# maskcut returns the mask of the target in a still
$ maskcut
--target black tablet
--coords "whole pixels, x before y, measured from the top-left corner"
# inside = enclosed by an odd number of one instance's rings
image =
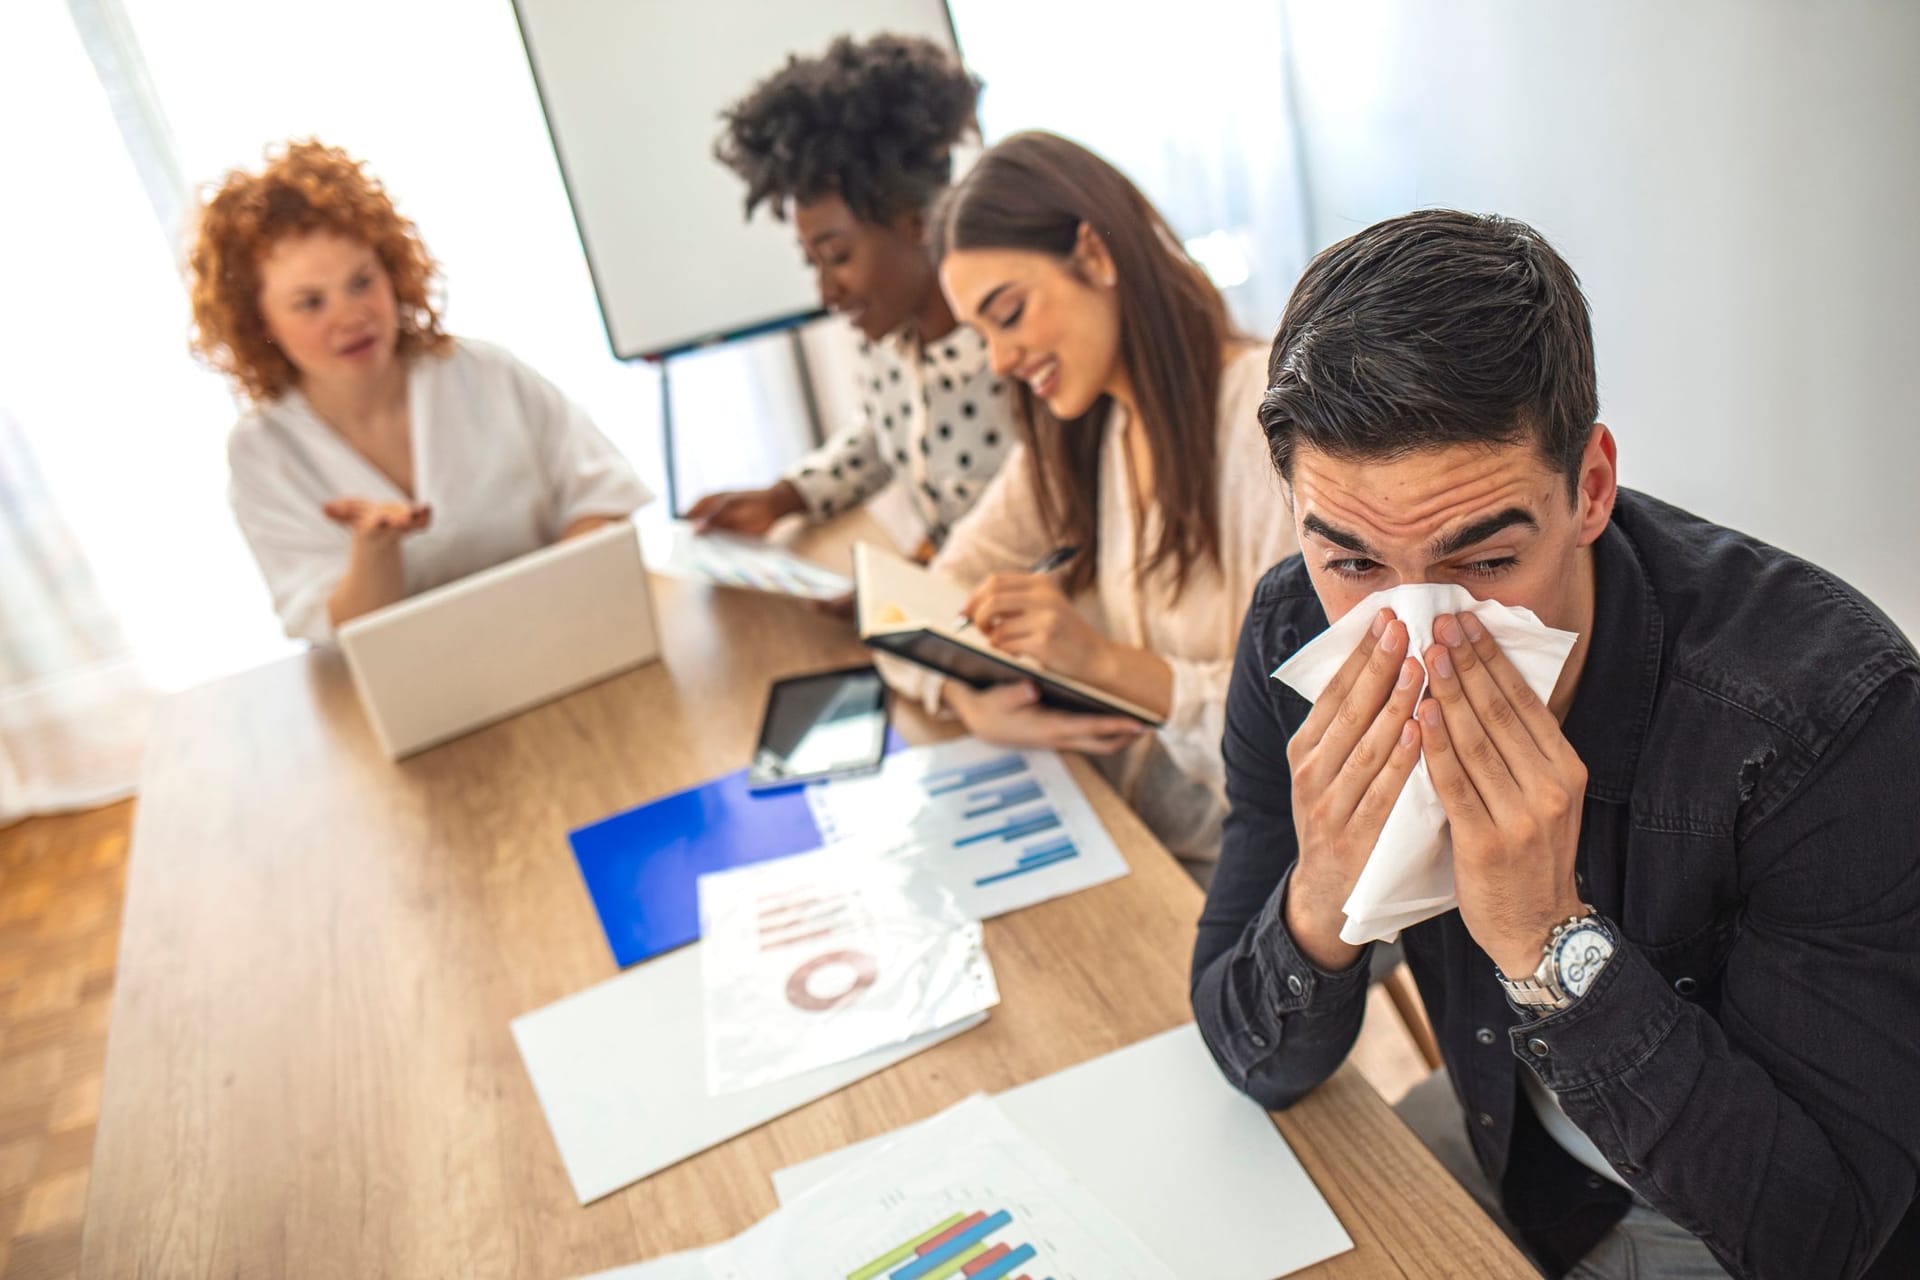
[[[748,777],[749,790],[759,791],[877,770],[884,756],[887,728],[886,689],[874,667],[864,666],[783,679],[772,686]]]

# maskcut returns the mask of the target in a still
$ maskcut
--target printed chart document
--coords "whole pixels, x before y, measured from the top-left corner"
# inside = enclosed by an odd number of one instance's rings
[[[1004,1114],[1132,1229],[1177,1275],[1215,1280],[1264,1280],[1287,1275],[1353,1248],[1351,1240],[1268,1115],[1224,1080],[1192,1023],[995,1096]],[[781,1201],[797,1198],[897,1138],[895,1133],[853,1145],[773,1174]]]
[[[875,847],[916,864],[944,881],[966,913],[985,919],[1125,876],[1130,868],[1056,752],[1011,750],[969,738],[889,755],[878,773],[808,789],[807,801],[822,842],[846,842]]]
[[[853,592],[853,581],[802,558],[781,547],[763,541],[722,533],[698,534],[685,522],[674,525],[669,553],[660,567],[663,573],[724,586],[817,600],[839,599]]]
[[[704,876],[699,881],[709,1092],[720,1094],[763,1085],[927,1034],[984,1011],[1000,999],[977,919],[964,912],[944,885],[912,864],[857,847],[839,846]]]
[[[863,643],[977,688],[1023,680],[1034,683],[1043,703],[1071,711],[1127,716],[1156,728],[1163,722],[1159,716],[1127,699],[995,648],[977,628],[962,626],[961,609],[969,593],[943,577],[891,551],[864,542],[855,544],[853,556],[858,628]]]
[[[717,1097],[708,1096],[699,943],[649,962],[514,1020],[510,1026],[577,1197],[585,1204],[866,1077],[979,1024],[983,1014],[907,1042],[754,1089]]]
[[[600,1274],[606,1280],[1004,1280],[1025,1276],[1069,1280],[1176,1280],[1176,1274],[1114,1213],[1003,1114],[991,1099],[977,1096],[878,1145],[860,1161],[823,1181],[732,1241],[692,1255],[685,1254]]]

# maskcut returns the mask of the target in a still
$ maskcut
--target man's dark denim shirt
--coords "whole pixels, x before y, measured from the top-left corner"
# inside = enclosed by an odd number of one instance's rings
[[[1595,545],[1596,612],[1589,654],[1564,730],[1589,772],[1576,865],[1580,892],[1621,935],[1621,949],[1574,1007],[1541,1020],[1513,1010],[1456,910],[1406,930],[1401,938],[1462,1105],[1475,1152],[1542,1266],[1563,1273],[1626,1211],[1626,1193],[1578,1164],[1547,1136],[1520,1093],[1518,1071],[1533,1071],[1640,1197],[1703,1240],[1736,1277],[1918,1276],[1916,1188],[1920,1183],[1920,661],[1893,623],[1849,587],[1804,561],[1640,494],[1622,491],[1611,524]],[[1269,673],[1328,624],[1297,554],[1267,573],[1249,606],[1230,688],[1223,745],[1230,813],[1198,936],[1191,993],[1200,1030],[1230,1081],[1269,1108],[1285,1108],[1327,1078],[1347,1055],[1363,1018],[1366,963],[1336,974],[1318,970],[1295,949],[1279,909],[1297,851],[1285,746],[1310,706]]]

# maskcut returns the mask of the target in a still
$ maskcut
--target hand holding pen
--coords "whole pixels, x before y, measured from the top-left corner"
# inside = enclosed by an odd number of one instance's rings
[[[1041,562],[1042,572],[992,575],[971,594],[963,610],[994,648],[1015,656],[1028,658],[1051,671],[1103,687],[1115,657],[1115,646],[1069,599],[1052,571],[1067,563],[1075,552],[1072,548],[1063,548]]]
[[[1028,575],[1044,575],[1063,567],[1079,552],[1076,546],[1067,545],[1058,547],[1044,555],[1026,571]],[[980,594],[977,589],[964,609],[956,632],[973,625],[975,611],[972,606]]]

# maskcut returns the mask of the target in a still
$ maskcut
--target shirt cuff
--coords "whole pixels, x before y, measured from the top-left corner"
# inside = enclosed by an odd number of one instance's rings
[[[875,471],[872,467],[857,468],[849,467],[845,458],[824,456],[824,451],[799,460],[783,477],[799,493],[810,519],[817,521],[845,512],[859,505],[892,476]]]
[[[1272,995],[1274,1014],[1284,1016],[1303,1011],[1314,1012],[1316,1004],[1328,1009],[1343,1004],[1354,988],[1366,987],[1372,943],[1368,943],[1352,965],[1341,971],[1327,971],[1312,963],[1298,948],[1286,924],[1284,908],[1296,864],[1288,870],[1263,909],[1257,933],[1258,942],[1256,951],[1265,979],[1264,986]]]
[[[822,518],[824,508],[832,501],[836,510],[847,506],[846,493],[849,487],[844,481],[831,477],[822,465],[816,465],[805,460],[808,474],[803,474],[802,466],[797,465],[782,476],[799,494],[809,518],[816,521]]]
[[[1631,1069],[1651,1056],[1673,1031],[1686,1006],[1638,949],[1621,938],[1618,927],[1608,923],[1616,939],[1616,949],[1589,990],[1567,1008],[1509,1029],[1512,1052],[1530,1067],[1545,1087],[1557,1093],[1588,1088]]]

